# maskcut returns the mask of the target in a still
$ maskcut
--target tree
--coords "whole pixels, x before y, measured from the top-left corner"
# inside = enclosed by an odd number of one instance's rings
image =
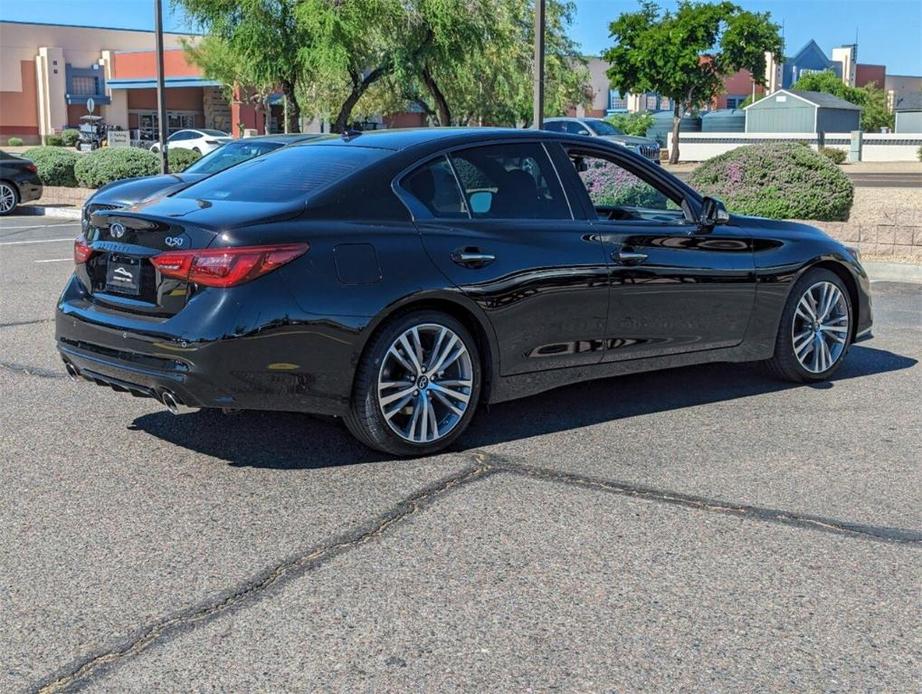
[[[654,119],[651,113],[645,112],[636,112],[634,113],[616,113],[606,118],[607,121],[627,135],[644,137],[649,129],[654,125]]]
[[[792,91],[811,91],[827,93],[837,96],[851,103],[862,107],[860,124],[862,131],[877,132],[883,127],[894,128],[894,116],[888,109],[886,92],[878,88],[874,82],[862,87],[852,87],[843,82],[841,78],[832,71],[805,74],[791,87]]]
[[[698,108],[712,101],[722,90],[725,76],[742,69],[749,70],[756,82],[763,85],[766,65],[765,53],[771,53],[780,61],[783,45],[778,25],[771,22],[769,13],[755,13],[744,10],[730,2],[711,3],[680,0],[676,12],[664,11],[651,1],[642,2],[640,11],[623,14],[610,24],[610,35],[615,44],[602,54],[611,65],[607,73],[613,87],[624,93],[654,91],[674,102],[671,163],[677,163],[679,156],[679,129],[683,112]]]
[[[311,35],[297,18],[296,11],[299,0],[173,0],[175,5],[180,6],[189,18],[198,23],[208,36],[204,43],[209,44],[204,50],[218,54],[219,59],[206,53],[200,53],[208,76],[221,77],[207,73],[208,65],[216,70],[221,67],[239,72],[252,84],[262,88],[268,85],[282,90],[286,100],[286,132],[300,132],[300,109],[297,94],[305,73],[301,58],[303,47],[311,43]]]

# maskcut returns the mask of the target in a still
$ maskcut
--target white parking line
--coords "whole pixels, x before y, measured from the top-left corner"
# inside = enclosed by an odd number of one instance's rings
[[[33,262],[38,263],[49,263],[62,262],[71,261],[74,259],[69,257],[69,258],[48,259],[36,260]]]
[[[35,225],[0,226],[0,231],[12,229],[32,229],[49,228],[73,226],[78,225],[79,221],[71,221],[73,222],[59,223],[55,224]]]
[[[75,241],[73,237],[67,237],[69,238],[48,239],[44,240],[22,241],[0,242],[0,246],[24,245],[60,242],[66,241],[71,242]]]

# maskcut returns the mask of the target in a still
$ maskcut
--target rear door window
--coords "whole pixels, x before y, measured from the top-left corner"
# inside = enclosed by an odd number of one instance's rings
[[[479,147],[457,151],[451,154],[451,161],[460,181],[468,208],[473,218],[502,219],[572,219],[570,208],[551,162],[542,146],[537,143],[510,143]]]
[[[216,174],[181,191],[176,197],[215,201],[224,200],[250,202],[287,202],[305,198],[392,154],[391,150],[350,145],[314,145],[286,147],[239,164]]]
[[[401,186],[407,192],[435,218],[467,218],[468,214],[453,172],[447,158],[442,156],[420,167],[403,179]]]

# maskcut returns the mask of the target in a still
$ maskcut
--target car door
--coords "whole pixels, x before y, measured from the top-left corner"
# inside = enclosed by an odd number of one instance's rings
[[[492,323],[498,344],[501,373],[507,375],[600,362],[608,310],[608,264],[601,243],[586,227],[585,222],[575,220],[555,169],[541,143],[516,141],[462,149],[434,158],[405,177],[400,187],[405,191],[429,257],[451,282],[479,305]]]
[[[699,201],[667,174],[616,150],[563,146],[571,166],[564,168],[567,183],[573,183],[586,214],[612,262],[610,269],[611,294],[608,314],[605,361],[612,361],[732,347],[743,342],[755,299],[753,241],[748,230],[728,224],[705,229],[696,222]]]

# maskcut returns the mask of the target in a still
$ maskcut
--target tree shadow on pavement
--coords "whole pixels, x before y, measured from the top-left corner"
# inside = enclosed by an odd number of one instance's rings
[[[834,388],[837,381],[912,368],[918,360],[890,352],[858,345],[851,347],[848,357],[831,382],[804,386],[773,380],[747,364],[710,364],[592,381],[569,386],[521,400],[495,405],[477,415],[467,433],[452,447],[457,451],[638,416],[798,388]],[[369,450],[353,439],[341,423],[296,413],[274,412],[248,412],[227,416],[213,410],[206,410],[174,417],[166,411],[137,417],[132,426],[173,444],[241,466],[277,469],[308,469],[390,460],[388,455]]]

